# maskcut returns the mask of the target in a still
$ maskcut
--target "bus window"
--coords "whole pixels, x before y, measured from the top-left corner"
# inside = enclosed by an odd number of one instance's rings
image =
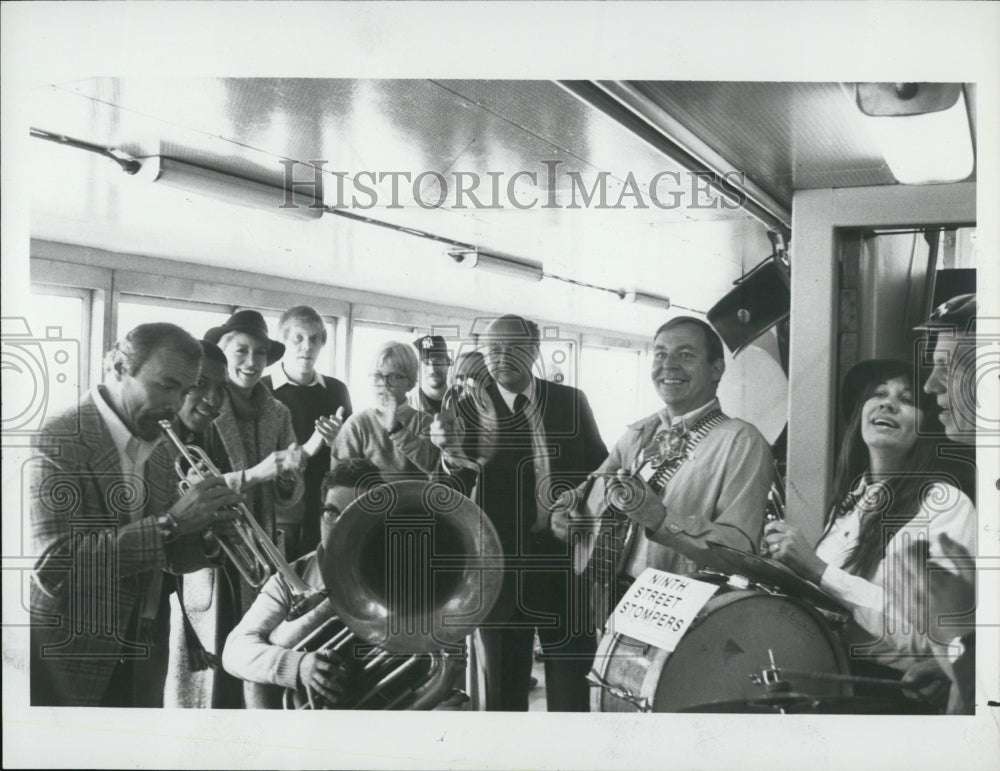
[[[18,355],[6,350],[3,379],[5,384],[26,383],[30,380],[44,384],[42,390],[31,388],[26,391],[32,404],[19,405],[5,386],[4,393],[4,427],[18,428],[17,419],[20,414],[40,425],[43,420],[73,405],[88,386],[89,342],[89,293],[85,290],[32,286],[31,301],[27,305],[27,314],[17,322],[18,329],[10,329],[12,342],[22,336],[27,344]]]
[[[640,408],[639,390],[641,384],[639,374],[640,351],[583,346],[580,365],[580,384],[590,404],[603,439],[609,446],[621,436],[627,425],[651,411],[643,412]]]
[[[224,324],[235,309],[222,305],[172,301],[128,295],[124,295],[118,306],[117,337],[120,337],[139,324],[154,322],[167,322],[177,324],[200,340],[210,328]],[[317,369],[321,374],[335,375],[335,326],[330,320],[324,320],[327,331],[327,342],[316,364]],[[270,310],[259,309],[266,322],[271,339],[280,340],[279,325],[280,313]]]
[[[232,313],[226,306],[161,300],[150,298],[142,298],[132,295],[123,295],[118,304],[116,339],[120,339],[129,331],[140,324],[158,322],[172,323],[183,328],[196,338],[200,340],[210,328],[223,324]]]

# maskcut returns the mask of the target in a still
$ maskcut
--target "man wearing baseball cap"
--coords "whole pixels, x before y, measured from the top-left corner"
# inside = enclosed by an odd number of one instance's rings
[[[941,410],[939,418],[949,439],[967,447],[971,454],[967,459],[974,466],[978,407],[976,395],[976,367],[978,343],[976,333],[976,293],[956,296],[938,306],[918,329],[928,333],[933,368],[922,390],[934,396]],[[934,563],[927,563],[927,574],[930,600],[929,617],[934,638],[940,640],[952,639],[940,655],[916,665],[904,675],[903,682],[925,691],[934,687],[934,682],[942,680],[953,684],[947,710],[951,714],[972,714],[975,700],[975,633],[946,620],[938,627],[942,614],[939,609],[959,607],[973,609],[976,604],[974,582],[949,579],[949,571],[933,569]],[[973,556],[956,543],[942,544],[949,558],[966,562]],[[975,501],[974,484],[969,495]]]
[[[976,294],[967,294],[954,297],[937,307],[926,323],[917,328],[931,332],[932,357],[933,369],[924,386],[924,391],[935,396],[941,409],[940,419],[949,438],[963,444],[975,445],[977,414],[976,389]]]
[[[437,335],[426,335],[413,342],[418,352],[420,363],[420,386],[409,394],[411,406],[433,416],[440,412],[444,394],[448,386],[448,371],[451,364],[451,358],[444,338]]]

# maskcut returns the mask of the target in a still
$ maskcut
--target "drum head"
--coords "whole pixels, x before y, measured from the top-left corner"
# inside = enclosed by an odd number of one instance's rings
[[[728,574],[740,575],[760,585],[775,588],[786,594],[803,599],[819,607],[842,614],[847,614],[846,609],[831,595],[812,582],[800,576],[784,564],[772,559],[740,551],[725,545],[709,541],[708,546],[713,567]]]
[[[703,705],[711,712],[713,703],[755,702],[768,695],[764,686],[754,682],[752,676],[758,676],[773,663],[780,668],[818,674],[848,674],[848,669],[843,648],[820,614],[800,601],[755,591],[732,591],[712,599],[666,661],[652,700],[653,712],[692,711]],[[833,681],[790,674],[782,677],[790,691],[813,698],[850,696],[850,686]]]

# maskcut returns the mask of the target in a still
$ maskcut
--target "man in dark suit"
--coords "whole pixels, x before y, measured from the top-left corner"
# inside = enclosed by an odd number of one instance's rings
[[[224,510],[240,500],[219,478],[194,484],[178,501],[171,451],[161,441],[160,420],[171,420],[200,373],[201,346],[192,336],[172,324],[143,324],[131,331],[109,355],[108,383],[93,387],[79,405],[79,433],[68,437],[76,423],[75,413],[58,414],[42,428],[31,464],[30,501],[31,533],[37,560],[31,588],[31,697],[33,706],[162,706],[169,610],[163,572],[186,573],[210,564],[218,549],[202,539],[206,527],[229,516]]]
[[[546,698],[548,711],[588,711],[589,689],[586,679],[596,646],[582,594],[585,588],[572,571],[567,546],[554,538],[549,527],[549,510],[561,491],[577,485],[608,456],[585,395],[579,390],[533,377],[532,369],[539,356],[539,332],[536,324],[509,314],[493,321],[480,340],[493,383],[482,390],[469,389],[457,404],[457,415],[441,414],[432,428],[432,438],[445,450],[444,465],[481,506],[496,528],[504,551],[504,580],[500,597],[489,620],[481,629],[486,677],[486,705],[489,710],[526,711],[536,629],[545,655]]]

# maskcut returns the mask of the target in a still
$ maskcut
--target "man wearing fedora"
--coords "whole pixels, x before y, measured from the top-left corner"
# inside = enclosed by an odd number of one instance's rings
[[[441,411],[443,397],[448,385],[448,372],[452,361],[444,338],[437,335],[426,335],[414,341],[414,346],[417,350],[420,361],[420,387],[410,393],[410,406],[433,416]]]

